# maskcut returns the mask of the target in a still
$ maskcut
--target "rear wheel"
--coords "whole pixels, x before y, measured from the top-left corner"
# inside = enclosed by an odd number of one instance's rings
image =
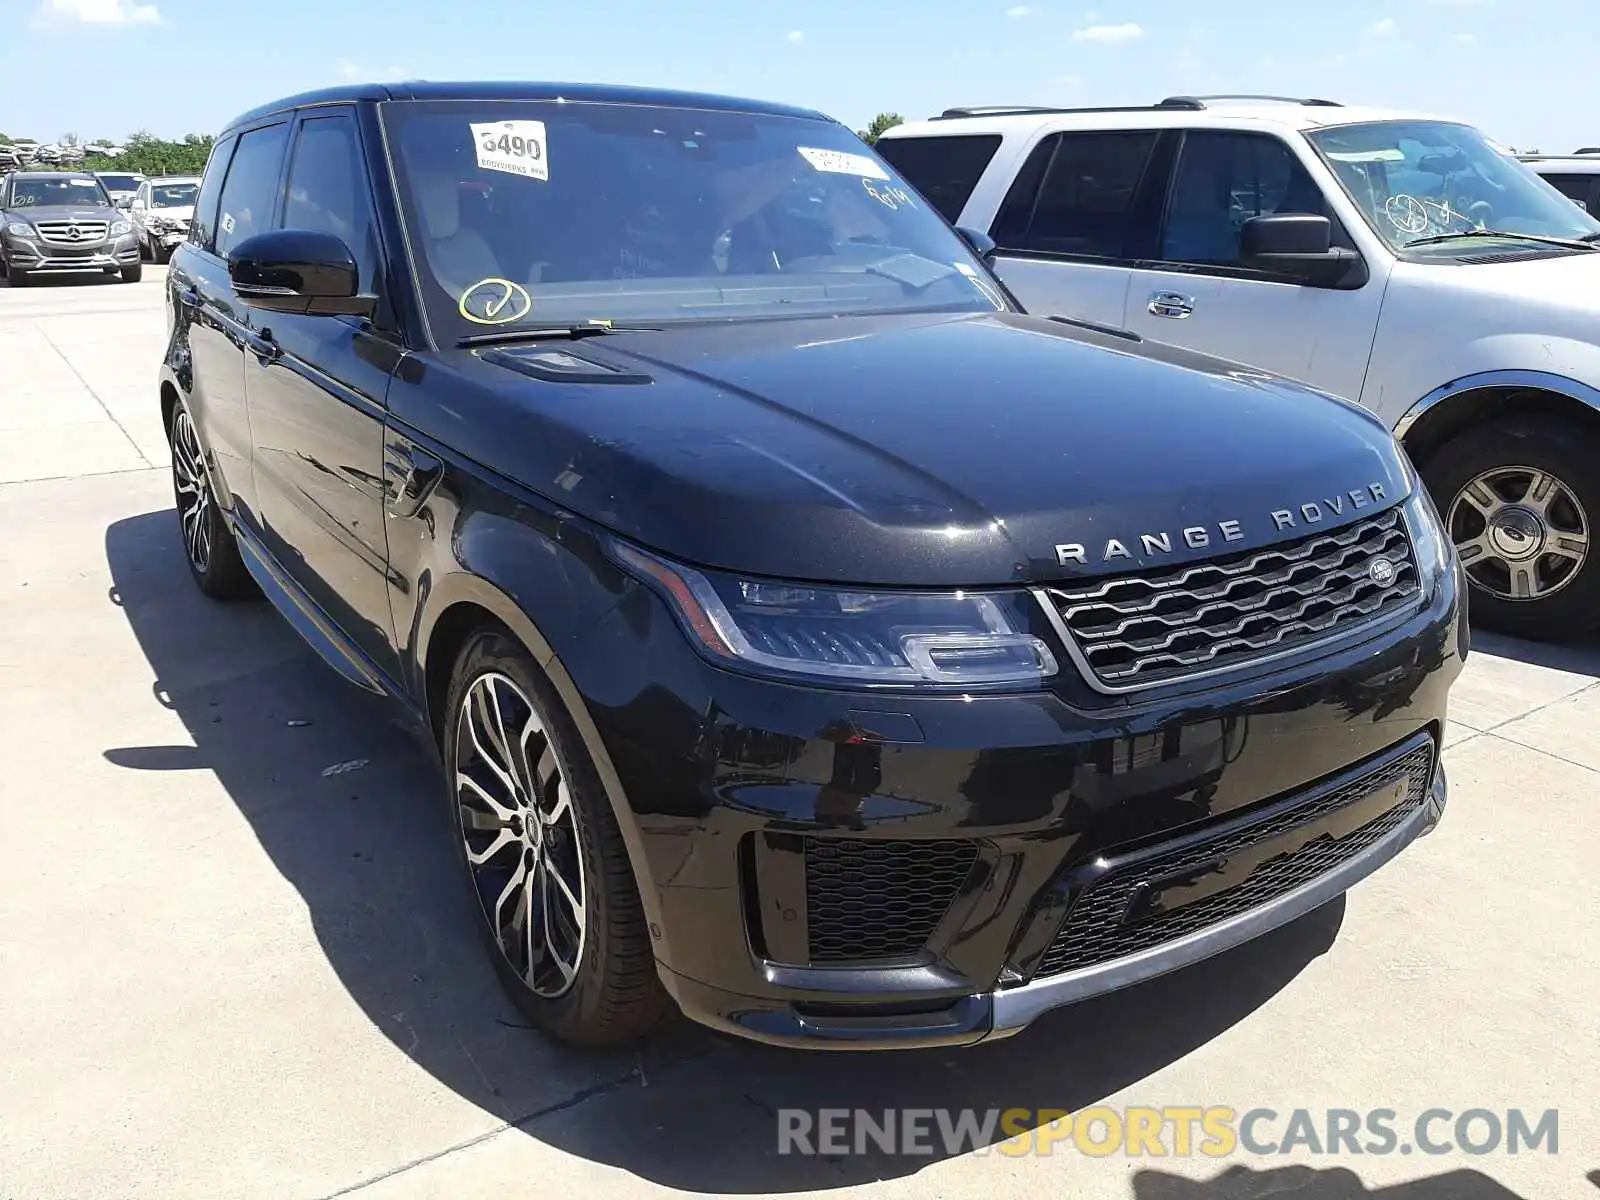
[[[564,1042],[594,1048],[623,1044],[646,1036],[668,1012],[631,867],[617,823],[585,748],[554,690],[523,647],[503,631],[488,628],[469,639],[455,667],[442,738],[450,799],[461,856],[480,910],[481,923],[497,973],[514,1002],[536,1028]]]
[[[1471,428],[1446,443],[1427,460],[1422,473],[1457,550],[1471,585],[1470,612],[1475,623],[1515,635],[1544,640],[1567,640],[1600,626],[1600,557],[1594,542],[1600,517],[1600,475],[1592,466],[1600,457],[1600,440],[1581,426],[1551,420],[1510,418]]]
[[[180,404],[175,409],[171,427],[172,473],[175,501],[186,558],[190,571],[201,591],[214,599],[229,600],[249,598],[259,594],[218,504],[203,464],[202,451],[190,416]]]

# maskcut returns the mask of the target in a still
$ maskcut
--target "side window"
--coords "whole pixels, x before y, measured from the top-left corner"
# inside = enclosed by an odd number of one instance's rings
[[[236,140],[229,136],[216,143],[209,158],[196,199],[190,232],[191,243],[207,251],[213,251],[219,198],[223,179],[227,172]]]
[[[1136,198],[1158,136],[1150,131],[1062,133],[1036,150],[1019,175],[996,223],[1007,236],[995,235],[998,243],[1009,248],[1104,258],[1123,257]],[[1025,198],[1031,190],[1030,169],[1038,171],[1037,193],[1030,206]],[[1031,208],[1023,220],[1023,206]]]
[[[1320,188],[1285,143],[1269,135],[1215,131],[1194,131],[1185,135],[1171,194],[1161,247],[1161,258],[1171,262],[1238,266],[1242,226],[1253,217],[1281,213],[1304,213],[1331,216]]]
[[[370,191],[354,122],[347,114],[304,120],[300,127],[291,163],[283,227],[336,234],[348,246],[359,265],[362,291],[375,290],[378,257]]]
[[[1544,179],[1570,199],[1587,208],[1590,195],[1590,184],[1595,177],[1586,175],[1543,175]]]
[[[941,137],[882,138],[874,149],[893,167],[947,220],[956,222],[981,177],[1000,145],[999,135],[956,135]]]
[[[271,228],[288,130],[287,124],[278,124],[243,134],[240,138],[222,190],[215,240],[217,254],[227,257],[233,247],[250,237]]]

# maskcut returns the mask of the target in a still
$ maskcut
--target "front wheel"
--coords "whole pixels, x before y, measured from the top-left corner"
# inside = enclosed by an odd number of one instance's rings
[[[1447,527],[1471,585],[1470,612],[1475,624],[1519,636],[1556,642],[1576,638],[1600,626],[1600,556],[1593,543],[1600,516],[1600,477],[1593,465],[1600,457],[1600,440],[1582,426],[1547,419],[1511,418],[1468,429],[1441,447],[1425,463],[1421,472]]]
[[[217,600],[248,599],[260,594],[241,557],[238,545],[217,503],[203,460],[199,441],[190,416],[180,404],[175,410],[170,431],[174,496],[186,558],[191,573],[202,593]]]
[[[135,265],[121,268],[120,276],[123,283],[136,283],[140,281],[142,277],[142,264]]]
[[[561,1041],[591,1048],[615,1046],[642,1038],[658,1024],[669,1005],[656,973],[648,931],[621,833],[590,758],[554,690],[522,646],[499,629],[487,629],[471,637],[456,664],[442,739],[450,802],[462,861],[476,898],[494,967],[512,999],[534,1027]]]

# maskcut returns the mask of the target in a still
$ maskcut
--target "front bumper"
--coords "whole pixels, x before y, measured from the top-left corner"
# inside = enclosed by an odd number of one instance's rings
[[[30,273],[51,274],[116,270],[137,265],[141,262],[137,236],[130,234],[99,242],[67,246],[5,234],[4,246],[6,261],[13,267]]]
[[[765,1043],[844,1049],[966,1045],[1018,1032],[1043,1012],[1196,963],[1311,912],[1380,867],[1440,820],[1447,790],[1438,755],[1449,689],[1467,653],[1458,575],[1452,574],[1407,621],[1367,641],[1276,665],[1267,678],[1134,700],[1091,696],[1070,686],[1031,695],[921,697],[822,691],[737,676],[710,667],[693,653],[656,595],[641,587],[559,656],[583,700],[617,791],[663,982],[691,1019]]]

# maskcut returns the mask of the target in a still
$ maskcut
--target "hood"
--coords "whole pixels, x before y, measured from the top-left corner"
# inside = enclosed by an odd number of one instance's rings
[[[416,416],[443,440],[627,538],[689,562],[759,575],[864,584],[968,586],[1079,577],[1217,556],[1344,524],[1406,494],[1407,470],[1387,430],[1362,409],[1244,368],[1161,345],[1014,314],[896,316],[740,322],[613,335],[580,343],[548,342],[448,353],[439,366],[502,394],[490,407],[445,401]]]
[[[30,206],[7,210],[9,219],[26,221],[33,224],[49,221],[102,221],[113,222],[123,216],[119,211],[107,206],[76,206],[56,205]]]

